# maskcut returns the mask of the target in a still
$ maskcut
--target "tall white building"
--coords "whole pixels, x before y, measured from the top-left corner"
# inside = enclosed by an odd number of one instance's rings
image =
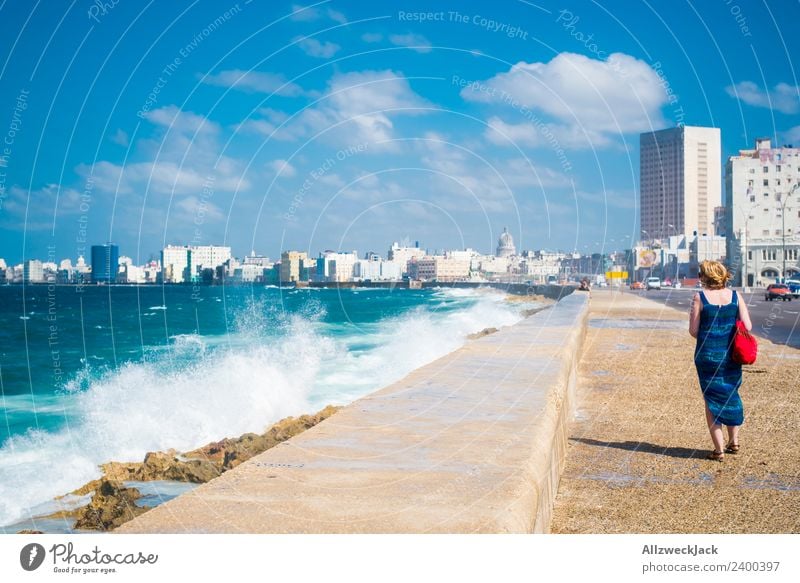
[[[640,223],[643,240],[663,239],[671,235],[714,235],[714,208],[722,205],[721,188],[721,149],[719,128],[683,126],[640,134]]]
[[[320,254],[316,264],[316,270],[314,276],[314,281],[345,282],[352,281],[355,273],[355,266],[358,259],[356,250],[350,253],[339,253],[331,251],[327,251]]]
[[[189,245],[181,246],[169,245],[162,249],[161,262],[164,281],[170,283],[180,283],[196,281],[200,278],[203,269],[209,268],[214,269],[222,265],[231,258],[231,248],[226,246],[193,246]]]
[[[737,156],[730,156],[726,166],[726,213],[729,267],[735,272],[735,283],[739,285],[768,285],[781,276],[785,264],[787,278],[800,272],[798,253],[800,249],[800,187],[800,148],[784,147],[773,148],[768,138],[756,139],[755,149],[741,150]]]

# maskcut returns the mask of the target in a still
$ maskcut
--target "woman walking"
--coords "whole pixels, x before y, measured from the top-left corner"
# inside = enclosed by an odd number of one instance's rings
[[[736,319],[741,319],[748,331],[753,327],[745,301],[739,301],[737,292],[726,287],[730,275],[722,263],[715,261],[702,261],[699,275],[703,289],[694,296],[690,314],[689,333],[697,340],[694,359],[705,404],[706,418],[714,449],[706,458],[722,462],[726,453],[735,454],[739,451],[738,430],[744,419],[743,406],[738,391],[742,381],[742,366],[731,359],[730,348],[736,328]],[[724,441],[722,425],[726,425],[728,437],[727,446]]]

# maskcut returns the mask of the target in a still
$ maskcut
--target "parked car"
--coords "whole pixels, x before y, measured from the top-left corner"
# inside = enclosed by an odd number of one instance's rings
[[[631,284],[630,289],[635,290],[641,290],[645,289],[645,286],[643,282],[639,281],[635,281]]]
[[[800,281],[792,279],[785,281],[789,288],[791,294],[794,299],[800,297]]]
[[[658,289],[660,290],[662,286],[661,281],[659,277],[648,277],[646,281],[646,290],[654,289]]]
[[[772,284],[767,287],[764,300],[771,301],[775,299],[780,299],[784,301],[792,301],[792,294],[787,284]]]

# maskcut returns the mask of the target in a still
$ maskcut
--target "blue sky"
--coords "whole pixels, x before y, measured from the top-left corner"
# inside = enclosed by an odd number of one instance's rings
[[[11,264],[32,257],[76,257],[85,245],[112,240],[123,254],[144,262],[168,243],[228,244],[238,256],[254,250],[274,257],[283,249],[385,251],[392,241],[408,239],[431,249],[471,247],[489,253],[505,225],[521,247],[606,252],[626,247],[637,234],[638,133],[681,123],[721,127],[724,157],[751,145],[755,136],[771,136],[780,143],[800,143],[800,102],[794,61],[800,50],[792,25],[800,20],[800,6],[796,1],[526,2],[413,2],[371,3],[337,0],[306,5],[289,2],[105,2],[29,2],[5,0],[0,7],[0,256]]]

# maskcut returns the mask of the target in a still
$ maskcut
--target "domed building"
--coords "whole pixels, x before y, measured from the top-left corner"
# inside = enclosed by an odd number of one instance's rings
[[[510,257],[516,255],[516,249],[513,241],[513,237],[508,233],[507,228],[504,227],[503,233],[500,235],[496,252],[496,257]]]

